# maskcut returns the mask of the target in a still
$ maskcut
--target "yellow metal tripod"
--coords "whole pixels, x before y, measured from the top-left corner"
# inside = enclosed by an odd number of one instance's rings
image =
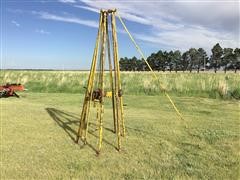
[[[103,121],[104,107],[104,97],[111,97],[112,99],[113,116],[114,124],[113,130],[116,134],[117,138],[117,149],[120,150],[121,146],[121,136],[125,136],[125,128],[123,114],[123,105],[121,84],[120,75],[120,69],[118,59],[119,59],[116,26],[116,15],[117,15],[126,32],[135,46],[137,50],[146,63],[152,74],[155,79],[159,81],[159,85],[173,107],[180,119],[185,120],[177,107],[167,92],[162,86],[158,77],[149,64],[143,53],[130,33],[127,28],[121,17],[117,14],[116,9],[112,10],[100,10],[100,16],[98,33],[92,61],[91,68],[88,80],[80,121],[76,142],[81,138],[85,144],[87,141],[89,118],[91,104],[93,101],[97,109],[97,122],[99,133],[98,147],[97,151],[100,152],[102,144]],[[104,86],[105,78],[104,74],[105,70],[105,63],[106,55],[108,58],[109,72],[109,76],[111,91],[104,91]],[[108,35],[110,31],[112,36]],[[108,30],[110,26],[111,30]],[[110,18],[111,24],[109,21]]]
[[[123,116],[123,105],[121,84],[120,75],[120,69],[118,59],[119,59],[116,26],[115,18],[116,10],[113,10],[101,10],[100,14],[98,34],[93,55],[91,67],[84,99],[78,132],[76,142],[81,138],[84,143],[86,143],[87,139],[89,120],[89,116],[90,112],[91,104],[94,103],[97,109],[97,122],[99,133],[98,147],[97,150],[99,154],[102,144],[103,125],[104,103],[104,97],[112,97],[113,118],[114,124],[113,130],[116,134],[117,138],[117,149],[120,150],[121,146],[121,136],[125,136],[125,128]],[[109,71],[109,79],[111,88],[111,92],[107,92],[104,88],[105,80],[105,65],[106,55],[108,59]],[[111,32],[112,37],[110,37],[109,32]],[[111,31],[109,29],[110,26]],[[111,38],[112,40],[110,43]]]

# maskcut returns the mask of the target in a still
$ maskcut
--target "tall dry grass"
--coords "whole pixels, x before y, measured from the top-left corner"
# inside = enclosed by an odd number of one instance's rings
[[[159,82],[165,90],[176,95],[199,96],[217,98],[217,97],[224,98],[229,98],[233,97],[238,98],[240,97],[240,78],[239,74],[235,74],[230,72],[226,74],[222,73],[198,73],[180,72],[182,73],[157,72],[157,76],[159,77],[159,81],[154,80],[150,72],[122,72],[121,75],[122,83],[122,87],[125,94],[133,94],[160,95],[164,91],[159,87]],[[89,73],[80,71],[1,71],[0,78],[0,84],[8,83],[23,83],[30,92],[57,92],[78,93],[82,93],[85,91],[84,87],[86,86]],[[105,79],[106,79],[105,88],[110,90],[108,74],[107,72]]]

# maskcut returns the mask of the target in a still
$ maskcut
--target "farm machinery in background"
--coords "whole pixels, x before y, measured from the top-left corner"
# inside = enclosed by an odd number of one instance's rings
[[[3,97],[5,98],[9,97],[14,96],[18,98],[19,98],[19,95],[15,92],[19,91],[23,91],[26,90],[23,85],[19,84],[10,84],[8,83],[5,85],[0,86],[0,98],[4,98]]]

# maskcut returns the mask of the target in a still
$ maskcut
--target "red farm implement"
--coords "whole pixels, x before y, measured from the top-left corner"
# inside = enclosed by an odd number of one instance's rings
[[[25,89],[23,85],[19,84],[10,84],[8,83],[5,85],[0,86],[0,98],[5,97],[7,97],[14,96],[19,98],[19,95],[16,94],[16,91],[24,91]]]

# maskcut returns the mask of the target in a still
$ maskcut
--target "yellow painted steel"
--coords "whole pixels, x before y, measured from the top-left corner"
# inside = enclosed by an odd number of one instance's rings
[[[113,115],[113,120],[114,132],[116,133],[117,126],[115,125],[117,124],[116,119],[117,119],[116,114],[116,110],[115,97],[113,96],[115,92],[114,86],[113,73],[112,63],[111,60],[112,62],[111,56],[110,37],[108,31],[108,18],[107,20],[107,39],[108,53],[109,67],[110,83],[111,87],[111,91],[107,92],[106,93],[106,97],[112,98]]]
[[[148,67],[152,73],[155,79],[158,80],[160,87],[164,92],[164,93],[172,105],[174,109],[180,118],[181,119],[183,120],[183,116],[182,115],[171,98],[164,88],[163,87],[160,82],[159,79],[156,74],[151,67],[147,61],[143,53],[140,48],[137,44],[136,42],[127,28],[125,24],[119,14],[117,12],[117,15],[119,19],[125,30],[129,36],[131,40],[134,44],[137,50],[140,54],[144,60]]]
[[[100,59],[100,72],[101,76],[100,77],[101,91],[104,92],[104,73],[105,57],[105,53],[106,35],[107,17],[107,13],[105,12],[103,12],[103,21],[102,38],[102,43]],[[102,144],[102,139],[103,123],[104,105],[104,100],[103,95],[100,100],[100,113],[99,130],[99,137],[98,148],[98,152],[100,152]]]
[[[120,120],[121,116],[119,107],[120,103],[119,92],[120,88],[119,87],[120,79],[118,71],[119,71],[118,66],[118,55],[117,50],[118,52],[117,41],[116,30],[115,17],[115,13],[112,13],[111,23],[112,25],[112,32],[113,50],[114,58],[115,80],[115,89],[116,105],[117,123],[117,149],[120,150],[121,146],[120,128]]]
[[[121,86],[120,70],[119,61],[118,62],[119,58],[118,49],[117,32],[116,30],[117,28],[116,29],[115,15],[116,11],[112,13],[112,17],[114,28],[113,27],[114,31],[113,32],[115,40],[114,39],[116,46],[116,52],[115,50],[116,58],[116,67],[117,71],[118,85],[118,90],[121,91],[122,91]],[[120,111],[121,115],[119,124],[120,124],[122,131],[121,135],[125,136],[125,126],[124,122],[123,105],[123,99],[121,94],[119,98],[120,107]],[[122,92],[117,92],[120,93]]]
[[[107,93],[106,91],[106,97],[111,98],[112,98],[112,91],[108,91]]]
[[[79,137],[84,138],[86,142],[86,137],[83,137],[84,126],[86,122],[85,123],[86,113],[90,113],[89,112],[89,111],[87,112],[87,106],[89,109],[90,105],[90,98],[92,94],[92,88],[94,79],[94,75],[96,68],[96,62],[98,54],[98,50],[100,38],[101,29],[102,23],[101,25],[102,18],[102,14],[100,14],[99,25],[98,35],[97,36],[96,43],[93,56],[93,60],[92,61],[90,73],[88,81],[87,89],[85,93],[85,96],[82,111],[80,121],[80,123],[76,140],[77,143],[79,141]],[[89,97],[89,93],[90,91],[90,95]],[[85,134],[86,136],[86,133]]]
[[[104,103],[104,97],[111,97],[112,99],[113,114],[114,124],[114,130],[113,132],[117,134],[117,149],[120,150],[121,146],[121,135],[125,136],[125,128],[123,118],[123,105],[121,85],[120,74],[118,48],[117,35],[115,18],[115,14],[116,10],[100,10],[99,28],[96,43],[93,55],[92,63],[87,86],[85,94],[78,132],[76,141],[78,141],[80,137],[85,144],[87,143],[87,139],[90,110],[91,106],[96,107],[96,118],[97,122],[96,125],[99,135],[98,143],[96,148],[97,153],[100,153],[102,147],[103,133],[103,125]],[[105,77],[104,75],[105,69],[105,61],[106,55],[108,55],[109,65],[110,83],[111,91],[104,91],[105,89],[104,81]],[[111,48],[109,32],[112,32],[112,46]],[[111,23],[108,23],[108,18],[110,14],[111,18]],[[113,59],[111,60],[111,52],[113,53]],[[98,70],[97,65],[100,66]],[[113,60],[113,67],[112,65],[112,61]],[[107,28],[111,28],[110,30]]]
[[[115,9],[113,10],[100,10],[99,27],[95,47],[93,55],[91,67],[84,99],[83,106],[81,114],[79,127],[76,140],[78,143],[80,136],[84,143],[88,142],[87,141],[88,128],[91,104],[92,100],[94,102],[93,104],[96,108],[97,114],[96,119],[97,121],[96,126],[99,133],[97,152],[98,154],[100,151],[102,146],[103,134],[103,125],[104,103],[104,97],[111,97],[112,99],[113,114],[114,124],[114,132],[117,136],[117,149],[120,150],[121,148],[121,135],[125,137],[125,128],[123,108],[123,102],[121,85],[120,70],[119,61],[118,46],[116,24],[116,14],[133,43],[151,71],[154,77],[159,83],[160,88],[164,91],[164,93],[172,105],[174,109],[181,119],[183,119],[182,115],[169,95],[160,83],[159,79],[147,61],[143,53],[130,33],[127,28],[125,24]],[[109,74],[111,91],[104,91],[104,79],[106,51],[108,51],[109,69]],[[112,32],[112,46],[111,48],[110,41],[109,31]],[[98,74],[96,72],[98,58],[100,67]],[[113,59],[113,67],[111,61],[111,49],[112,47]],[[111,17],[111,23],[108,22],[108,18],[109,14]],[[105,47],[107,44],[107,48]]]

